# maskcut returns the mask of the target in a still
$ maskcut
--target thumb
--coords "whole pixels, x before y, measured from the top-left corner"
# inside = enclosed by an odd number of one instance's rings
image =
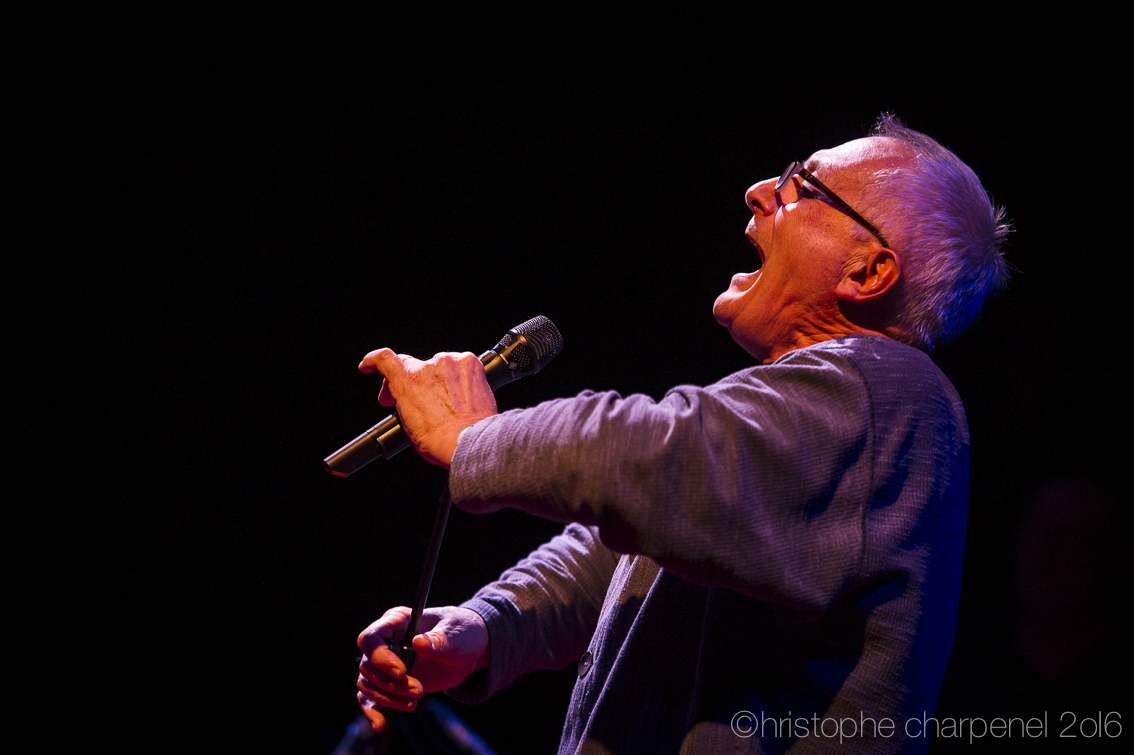
[[[432,630],[418,635],[413,640],[413,647],[419,656],[434,658],[444,655],[456,649],[448,636],[444,631],[446,622],[443,622]]]
[[[447,610],[440,620],[429,630],[416,636],[413,641],[414,648],[420,656],[440,660],[446,656],[449,663],[465,663],[471,658],[480,658],[487,651],[488,641],[487,630],[481,618],[471,610],[458,608]]]

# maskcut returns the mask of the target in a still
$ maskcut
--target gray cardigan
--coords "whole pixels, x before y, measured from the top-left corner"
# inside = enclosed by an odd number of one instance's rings
[[[460,700],[479,702],[526,672],[578,663],[580,673],[564,729],[560,753],[920,752],[926,748],[920,721],[932,714],[955,629],[966,513],[969,438],[962,405],[953,387],[925,354],[886,338],[854,335],[790,352],[772,364],[750,368],[703,388],[679,385],[657,403],[647,397],[590,392],[489,418],[464,433],[453,460],[450,483],[455,505],[475,514],[510,506],[571,525],[464,604],[484,617],[490,634],[490,666],[450,693]]]

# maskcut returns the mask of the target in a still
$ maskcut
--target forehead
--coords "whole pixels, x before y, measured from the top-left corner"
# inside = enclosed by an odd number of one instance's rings
[[[805,163],[806,168],[824,181],[838,179],[845,181],[859,180],[879,170],[895,168],[904,164],[911,156],[906,147],[900,142],[894,139],[885,137],[868,137],[851,141],[830,149],[826,149],[815,152]]]

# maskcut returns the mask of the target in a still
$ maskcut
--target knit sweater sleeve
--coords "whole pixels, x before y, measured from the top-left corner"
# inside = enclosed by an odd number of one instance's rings
[[[478,703],[529,671],[561,668],[578,660],[593,635],[618,556],[601,544],[593,531],[578,524],[569,524],[563,532],[503,573],[499,579],[478,591],[474,597],[462,605],[480,614],[489,629],[491,666],[448,693],[463,702]]]
[[[656,402],[645,396],[590,392],[489,418],[465,431],[452,462],[450,485],[456,506],[480,514],[511,506],[545,518],[594,527],[606,547],[621,553],[646,555],[683,579],[696,584],[727,587],[748,596],[808,611],[822,611],[852,578],[862,558],[864,517],[870,497],[872,421],[868,388],[852,362],[836,348],[796,350],[775,363],[740,372],[708,387],[678,386]]]

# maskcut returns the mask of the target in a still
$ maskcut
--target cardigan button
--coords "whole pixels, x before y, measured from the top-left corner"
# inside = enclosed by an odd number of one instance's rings
[[[593,656],[591,652],[587,651],[578,663],[578,674],[579,678],[584,678],[589,672],[593,665]]]

